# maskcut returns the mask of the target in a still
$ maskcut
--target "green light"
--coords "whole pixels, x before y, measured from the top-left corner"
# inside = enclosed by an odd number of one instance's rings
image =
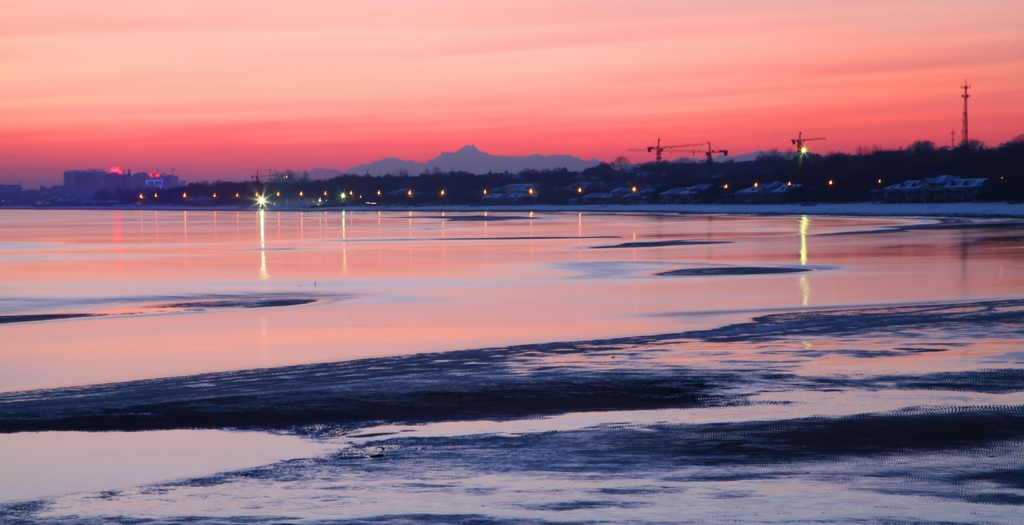
[[[340,195],[340,199],[343,200],[347,199],[346,198],[346,196],[345,192],[342,192]]]

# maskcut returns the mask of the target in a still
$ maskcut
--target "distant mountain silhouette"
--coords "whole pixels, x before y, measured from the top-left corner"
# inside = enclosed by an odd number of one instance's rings
[[[310,179],[317,180],[327,180],[344,174],[344,171],[316,167],[308,171]]]
[[[455,152],[444,152],[437,157],[424,163],[391,158],[351,167],[345,173],[378,175],[397,174],[404,169],[409,175],[418,175],[436,168],[443,172],[460,171],[477,174],[509,172],[517,173],[525,169],[534,169],[539,170],[565,168],[571,171],[579,171],[600,164],[597,159],[585,160],[569,155],[496,156],[481,151],[473,145],[468,145]]]
[[[525,169],[550,169],[565,168],[571,171],[580,171],[598,164],[598,159],[585,160],[569,155],[496,156],[481,151],[473,145],[468,145],[455,152],[444,152],[437,157],[426,162],[409,161],[391,157],[365,164],[354,166],[346,171],[316,167],[308,171],[311,180],[325,180],[345,174],[363,175],[368,173],[372,175],[398,174],[403,170],[411,175],[418,175],[436,167],[443,172],[454,171],[463,171],[476,174],[509,172],[517,173]],[[773,152],[757,150],[746,154],[715,157],[715,162],[743,162],[756,160],[760,155]],[[705,162],[705,158],[699,154],[690,158],[685,157],[674,160],[674,162]],[[781,152],[783,156],[792,157],[794,152]]]

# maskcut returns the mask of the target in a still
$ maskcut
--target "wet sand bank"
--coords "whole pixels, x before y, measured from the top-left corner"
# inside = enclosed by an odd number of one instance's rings
[[[0,394],[0,430],[139,430],[159,428],[240,428],[298,435],[335,447],[335,452],[212,475],[105,492],[0,504],[0,519],[13,523],[89,523],[143,519],[156,523],[262,523],[309,520],[336,523],[763,523],[768,522],[1015,523],[1024,502],[1024,360],[1017,344],[1024,335],[1024,299],[769,314],[718,329],[634,337],[449,352]],[[233,505],[240,497],[249,502],[244,509]]]
[[[812,376],[796,372],[780,357],[754,368],[741,361],[721,360],[694,367],[667,361],[665,354],[682,355],[699,350],[702,343],[730,344],[739,353],[746,344],[786,344],[810,338],[880,339],[913,332],[931,332],[948,346],[833,349],[831,354],[863,360],[938,355],[964,340],[1024,337],[1024,300],[1002,300],[957,304],[850,309],[772,314],[712,330],[610,339],[460,351],[220,373],[89,386],[0,394],[0,432],[55,430],[147,430],[185,428],[234,428],[301,431],[307,425],[349,429],[384,423],[416,423],[473,419],[507,419],[590,411],[677,408],[741,404],[753,393],[771,389],[900,388],[1001,392],[1024,390],[1024,372],[1017,368],[948,371],[906,375]],[[824,349],[809,350],[801,344],[782,353],[811,360],[830,352]]]

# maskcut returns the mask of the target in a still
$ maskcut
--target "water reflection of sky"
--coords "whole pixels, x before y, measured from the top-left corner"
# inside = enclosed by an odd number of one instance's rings
[[[107,317],[2,325],[0,391],[419,352],[677,331],[716,326],[750,316],[743,311],[972,299],[1020,294],[1023,244],[1015,229],[923,230],[856,235],[831,235],[840,232],[877,230],[916,223],[912,220],[850,218],[686,216],[648,214],[334,211],[310,213],[261,211],[62,211],[4,210],[0,224],[0,316],[51,313],[106,313]],[[317,303],[281,308],[231,308],[160,311],[151,307],[171,301],[226,298],[315,298]],[[814,271],[794,274],[705,277],[654,277],[661,270],[720,266],[803,267]],[[590,247],[630,242],[681,240],[696,244],[597,250]]]
[[[0,502],[37,499],[72,492],[112,490],[171,479],[211,474],[220,471],[248,468],[272,462],[326,453],[336,448],[294,437],[257,432],[232,432],[213,430],[173,430],[150,432],[56,432],[0,434]]]

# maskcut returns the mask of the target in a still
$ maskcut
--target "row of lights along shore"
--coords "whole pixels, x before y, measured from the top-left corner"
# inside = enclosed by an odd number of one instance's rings
[[[258,206],[265,207],[269,202],[266,195],[256,192],[255,196]],[[343,201],[350,196],[354,196],[354,191],[349,190],[347,194],[343,191],[338,194],[338,198]],[[188,199],[188,193],[185,191],[181,191],[181,199]],[[298,196],[303,199],[305,195],[305,190],[299,190]],[[145,200],[145,194],[139,192],[138,197],[140,201]],[[533,188],[530,188],[526,191],[531,195],[537,195]],[[413,198],[413,190],[411,189],[406,192],[410,199]],[[835,185],[834,179],[828,179],[828,186]],[[577,188],[578,194],[583,194],[583,185]],[[160,199],[160,194],[155,192],[152,199]],[[241,199],[241,194],[237,192],[234,195],[234,199]],[[729,183],[722,184],[722,189],[729,189]],[[281,197],[281,191],[274,191],[274,196]],[[447,193],[442,189],[438,193],[441,197]],[[786,182],[786,186],[792,186],[794,181]],[[631,188],[635,194],[637,191],[637,185]],[[217,193],[213,192],[213,199],[217,199]],[[330,194],[326,189],[323,196],[327,196]],[[382,193],[379,188],[376,195],[380,196]],[[483,195],[487,196],[487,190],[483,189]],[[753,187],[758,187],[759,183],[755,182]],[[882,179],[879,179],[877,183],[882,184]],[[360,200],[363,195],[359,195]]]
[[[354,196],[354,191],[350,190],[347,194],[344,191],[339,194],[339,199],[345,199],[348,197]],[[438,194],[442,197],[446,195],[446,190],[442,189]],[[406,192],[409,197],[413,197],[414,193],[411,189]],[[527,192],[531,195],[535,194],[534,188],[530,188]],[[256,198],[266,197],[258,192],[254,194]],[[304,191],[298,191],[298,197],[304,197]],[[281,197],[281,192],[276,190],[275,195],[277,197]],[[182,192],[182,198],[187,198],[187,192]],[[145,195],[140,192],[139,197],[141,199],[145,199]],[[382,191],[378,190],[376,193],[378,197],[382,195]],[[324,191],[323,194],[325,197],[329,195],[329,191]],[[234,196],[236,198],[240,198],[240,194],[236,192]],[[484,196],[488,194],[488,190],[484,189],[483,192]],[[212,195],[213,198],[218,198],[216,191]],[[158,193],[154,193],[153,197],[158,199]],[[582,187],[578,190],[582,192]],[[363,198],[361,194],[359,198]],[[634,186],[634,191],[637,191]]]
[[[261,206],[268,204],[269,200],[266,196],[257,192],[255,196],[257,203]],[[344,200],[348,197],[354,196],[354,190],[347,193],[343,192],[339,193],[339,199]],[[528,188],[528,195],[536,195],[534,188]],[[412,189],[407,191],[407,196],[411,198],[415,195]],[[446,196],[446,190],[443,189],[438,192],[441,197]],[[298,197],[305,197],[305,192],[301,189],[298,193]],[[139,200],[146,200],[145,194],[139,193]],[[577,193],[582,195],[583,191],[583,187],[577,187]],[[183,200],[188,198],[187,192],[183,192],[181,196]],[[153,193],[152,199],[159,199],[159,193]],[[634,193],[638,192],[638,188],[634,186],[630,189]],[[275,197],[281,197],[281,192],[276,190]],[[830,178],[828,185],[833,187],[834,181]],[[724,183],[723,189],[729,189],[729,183]],[[484,196],[488,196],[488,190],[484,189],[482,192]],[[329,196],[329,192],[325,190],[322,195],[325,197]],[[381,197],[382,191],[377,189],[376,195]],[[240,198],[240,193],[235,192],[234,198]],[[759,183],[754,181],[753,185],[755,188],[759,187]],[[219,198],[216,192],[211,195],[215,199]],[[788,181],[786,186],[792,186],[792,181]],[[877,183],[882,184],[883,180],[878,178]]]
[[[269,199],[263,194],[256,192],[255,197],[258,204],[264,206],[269,203]],[[348,197],[354,196],[354,190],[347,193],[343,192],[339,193],[339,199],[344,200]],[[415,195],[411,189],[407,191],[407,196],[411,198]],[[438,192],[441,197],[446,196],[446,190],[443,189]],[[577,193],[582,195],[584,191],[582,187],[577,187]],[[529,195],[535,195],[535,190],[529,187],[528,191]],[[141,193],[138,196],[141,201],[146,199],[145,194]],[[181,196],[183,200],[188,198],[187,192],[183,192]],[[304,198],[305,192],[300,190],[297,195]],[[153,199],[159,199],[159,194],[155,192],[152,196]],[[834,182],[831,178],[827,183],[830,187],[834,185]],[[634,186],[630,189],[634,193],[638,192],[638,188]],[[281,192],[276,190],[275,197],[281,197]],[[484,189],[482,192],[484,196],[488,196],[488,190]],[[725,183],[722,187],[727,190],[729,189],[729,184]],[[377,189],[376,195],[381,197],[382,191]],[[324,191],[322,196],[326,197],[329,195],[329,191]],[[760,183],[754,182],[753,187],[758,188]],[[214,191],[212,198],[217,199],[218,195]],[[234,198],[240,198],[240,194],[236,192]],[[883,180],[879,178],[876,183],[882,184]],[[792,181],[788,181],[786,186],[792,186]],[[358,197],[362,198],[362,194]]]

